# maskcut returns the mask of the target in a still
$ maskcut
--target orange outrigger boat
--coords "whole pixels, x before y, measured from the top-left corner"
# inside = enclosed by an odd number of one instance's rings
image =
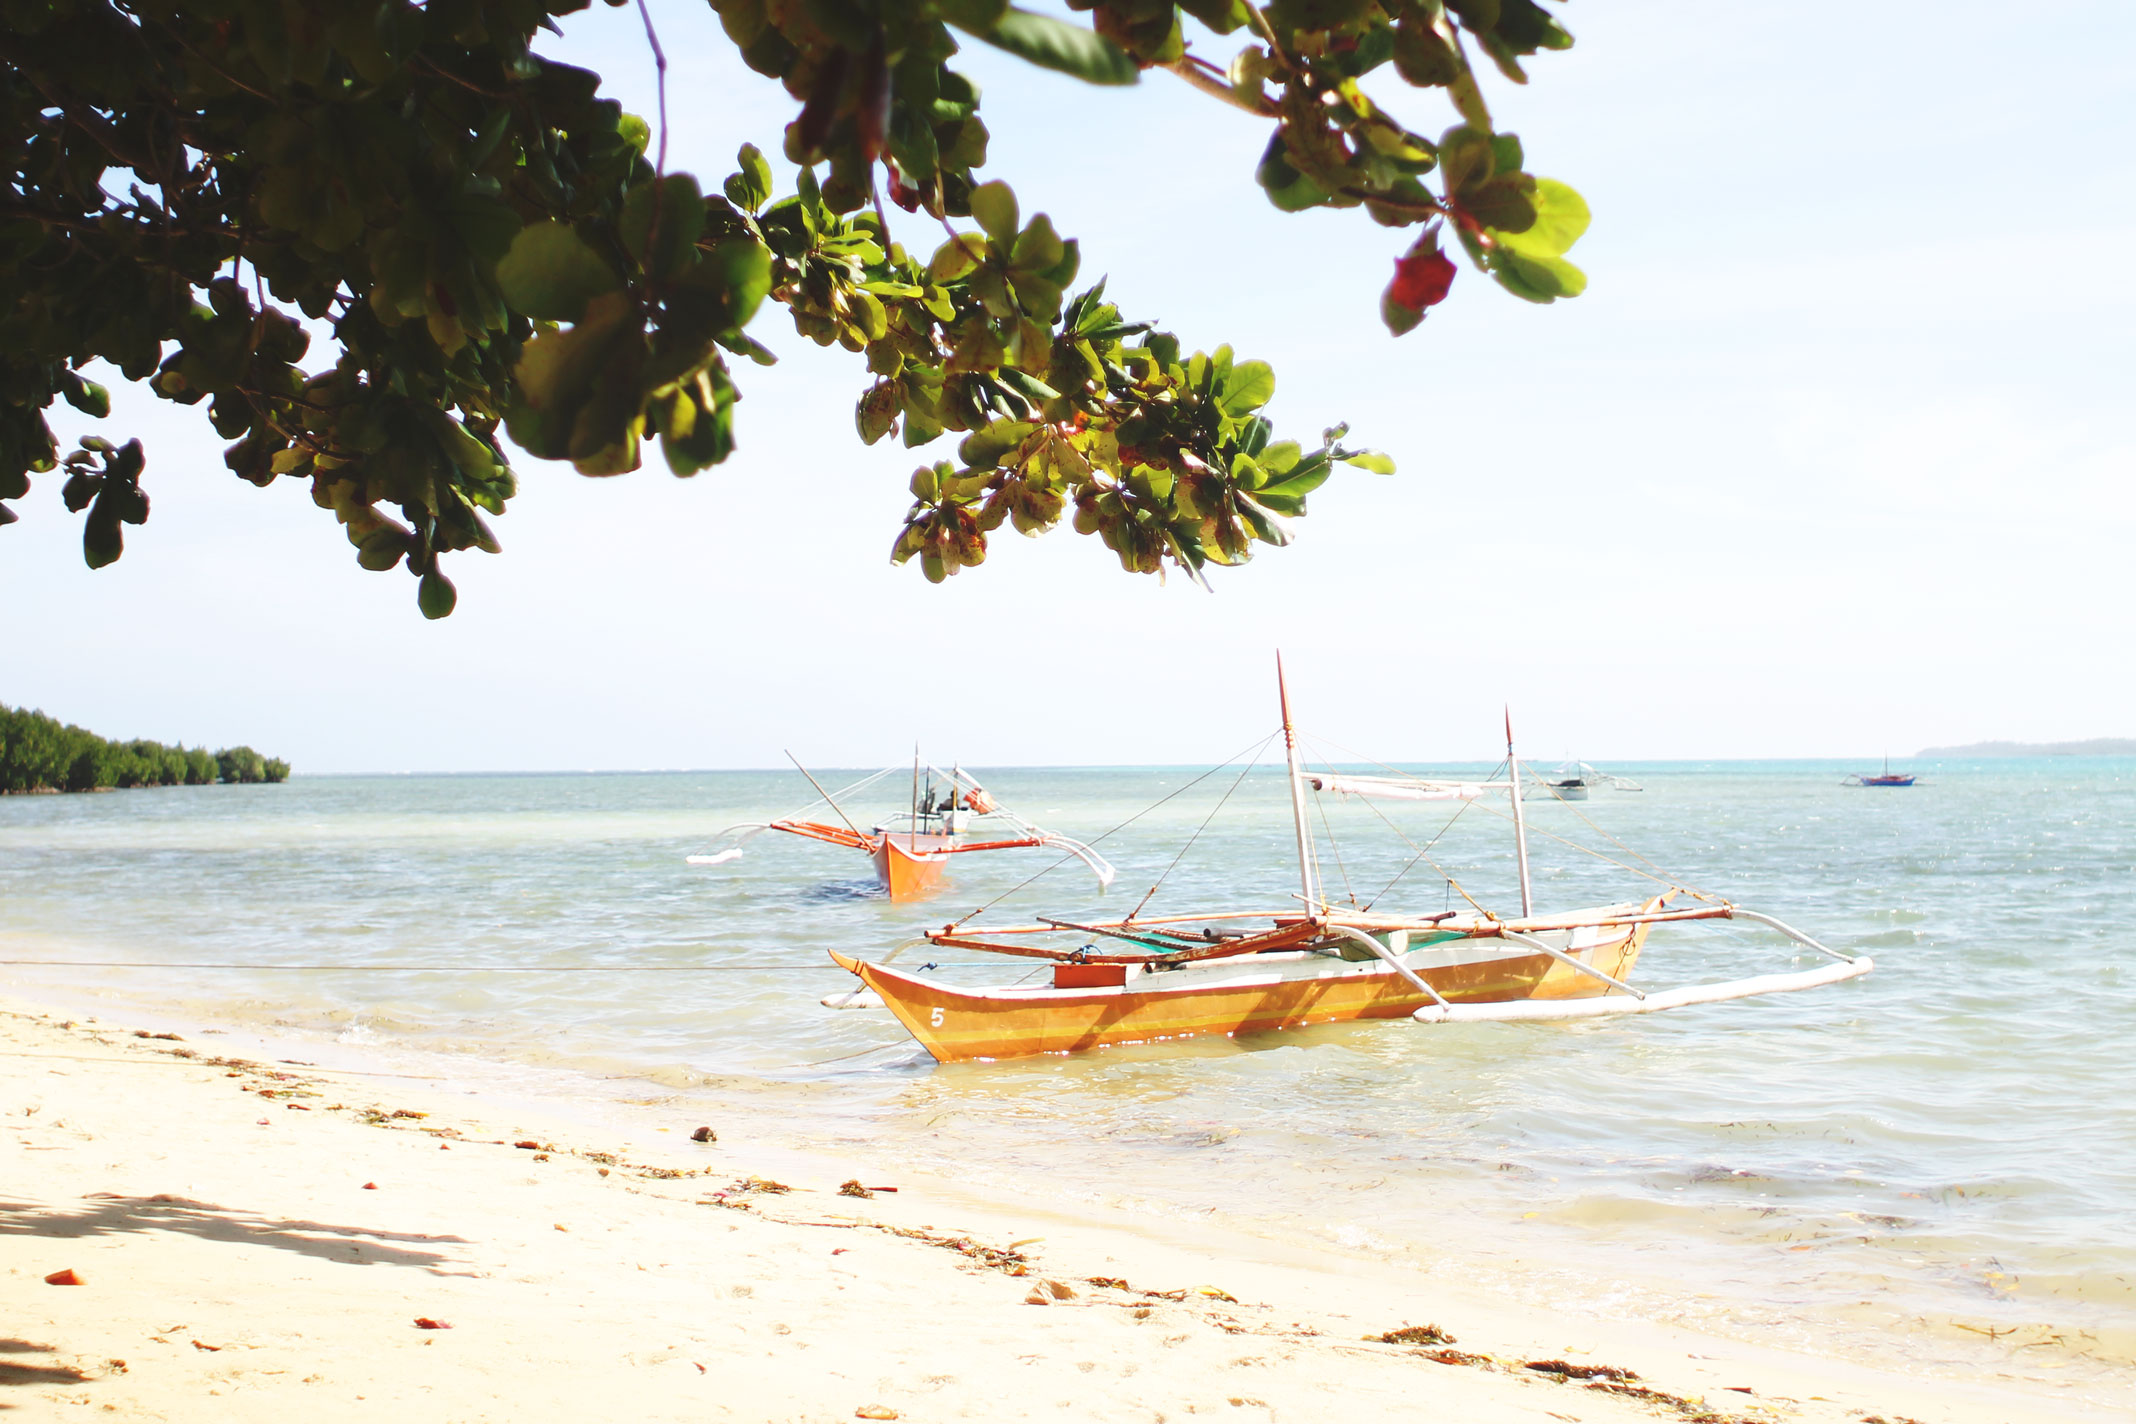
[[[863,832],[839,805],[837,796],[849,796],[902,769],[889,767],[835,794],[826,791],[797,760],[796,765],[843,824],[833,824],[795,816],[729,827],[720,837],[729,844],[714,852],[686,857],[689,864],[718,865],[740,857],[747,842],[768,829],[865,852],[873,863],[880,886],[893,902],[923,898],[937,891],[953,855],[1031,847],[1056,847],[1083,861],[1105,887],[1113,877],[1113,868],[1087,846],[1068,837],[1039,828],[1001,807],[979,782],[959,767],[947,772],[915,762],[911,809]],[[987,838],[966,838],[976,820],[996,820],[1006,833]]]
[[[1306,776],[1278,662],[1279,693],[1301,876],[1300,908],[1077,922],[1055,919],[1003,929],[973,929],[956,922],[924,935],[928,945],[1051,962],[1050,983],[972,989],[831,952],[865,987],[822,1001],[839,1009],[887,1006],[935,1059],[944,1062],[1078,1052],[1106,1046],[1269,1031],[1360,1020],[1410,1018],[1420,1023],[1581,1017],[1638,1012],[1817,987],[1871,972],[1872,960],[1841,954],[1772,918],[1677,886],[1650,898],[1551,915],[1533,913],[1519,765],[1509,741],[1506,782],[1449,782],[1407,777]],[[1399,800],[1471,800],[1501,788],[1512,797],[1522,913],[1378,914],[1330,903],[1318,889],[1305,794],[1309,781],[1316,791]],[[1716,919],[1745,920],[1769,927],[1837,962],[1821,967],[1649,994],[1627,983],[1653,926]],[[1671,907],[1678,893],[1706,903]]]

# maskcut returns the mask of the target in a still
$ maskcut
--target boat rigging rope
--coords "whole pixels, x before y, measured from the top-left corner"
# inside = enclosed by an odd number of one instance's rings
[[[880,770],[834,792],[821,794],[784,819],[796,819],[811,812],[819,804],[826,805],[835,812],[839,809],[835,798],[849,796],[902,769],[897,765]]]
[[[1213,766],[1172,792],[1083,844],[1086,848],[1094,847],[1137,821],[1250,753],[1255,762],[1278,733],[1271,733],[1256,744],[1241,751]],[[976,909],[968,912],[945,925],[942,933],[946,933],[993,908],[1046,875],[1077,857],[1072,851]]]
[[[1707,893],[1685,884],[1649,858],[1632,848],[1587,816],[1576,806],[1559,796],[1560,804],[1564,805],[1594,832],[1608,840],[1626,854],[1650,867],[1653,873],[1650,878],[1669,885],[1692,898],[1718,904],[1725,902],[1723,897]],[[1610,861],[1636,873],[1647,874],[1626,863]],[[1575,846],[1592,854],[1597,854],[1584,846]]]
[[[893,766],[871,774],[835,792],[825,793],[818,787],[818,796],[794,811],[771,822],[746,822],[727,827],[710,844],[717,845],[732,837],[733,848],[738,849],[757,835],[783,821],[799,821],[821,803],[844,818],[835,798],[848,796],[871,785],[901,768]],[[852,832],[859,834],[856,826]]]
[[[1314,792],[1314,804],[1330,849],[1344,884],[1345,897],[1354,907],[1358,904],[1354,889],[1349,879],[1339,846],[1327,816],[1324,801],[1317,788]],[[1323,902],[1325,903],[1325,884],[1322,880]]]
[[[1389,818],[1370,797],[1361,797],[1365,804],[1401,839],[1416,851],[1416,855],[1377,893],[1361,907],[1368,910],[1391,891],[1418,863],[1428,863],[1444,879],[1451,893],[1458,893],[1481,915],[1495,919],[1445,868],[1430,858],[1429,851],[1475,802],[1465,799],[1433,836],[1420,847]],[[1495,777],[1496,768],[1489,774]]]
[[[1358,906],[1357,898],[1348,877],[1346,866],[1342,858],[1337,840],[1328,819],[1322,794],[1316,785],[1314,792],[1314,805],[1344,884],[1345,895],[1353,907]],[[1325,883],[1317,876],[1318,860],[1316,845],[1315,849],[1316,877],[1322,888],[1322,902],[1326,905]],[[1333,775],[1335,770],[1333,762],[1323,762],[1328,775]]]
[[[1248,759],[1230,786],[1138,904],[1123,920],[1123,924],[1133,921],[1156,894],[1246,777],[1258,763],[1258,756],[1274,738],[1274,733],[1256,749],[1255,756]]]
[[[1640,877],[1668,887],[1673,891],[1714,904],[1726,903],[1724,898],[1697,890],[1668,875],[1658,865],[1649,871],[1552,832],[1536,827],[1531,823],[1527,828],[1530,834],[1542,836]],[[1510,821],[1511,815],[1492,806],[1484,806],[1485,813]],[[1647,859],[1612,837],[1608,837],[1628,853],[1643,861]],[[1608,836],[1600,827],[1594,827],[1601,834]]]
[[[1359,798],[1401,839],[1418,853],[1387,884],[1360,908],[1368,910],[1383,898],[1419,863],[1427,863],[1443,877],[1451,892],[1457,892],[1481,915],[1495,919],[1454,877],[1428,855],[1430,847],[1437,843],[1474,802],[1465,798],[1438,831],[1421,847],[1405,833],[1368,796]],[[1362,762],[1398,777],[1413,778],[1415,773],[1407,772],[1343,745],[1317,737],[1318,742],[1356,757]],[[1500,762],[1483,780],[1489,781],[1506,762]]]

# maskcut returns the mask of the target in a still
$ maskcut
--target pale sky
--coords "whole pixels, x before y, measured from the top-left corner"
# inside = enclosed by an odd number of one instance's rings
[[[1133,90],[1093,90],[972,43],[959,64],[983,86],[993,175],[1083,243],[1084,274],[1197,349],[1224,343],[1276,366],[1278,431],[1309,439],[1339,419],[1402,465],[1392,479],[1345,471],[1315,494],[1297,544],[1212,576],[1217,592],[1123,574],[1094,538],[999,536],[988,564],[937,587],[887,561],[913,466],[954,452],[859,445],[850,412],[867,379],[856,357],[816,351],[770,306],[751,330],[783,364],[743,370],[737,457],[690,482],[653,468],[605,482],[521,458],[521,494],[496,526],[506,552],[453,558],[459,612],[426,624],[406,574],[364,574],[332,518],[291,481],[260,491],[229,476],[201,414],[124,391],[106,433],[145,437],[153,514],[115,567],[88,572],[55,476],[41,477],[0,540],[0,696],[113,735],[258,746],[306,772],[748,766],[890,764],[912,749],[974,765],[1217,761],[1274,723],[1270,654],[1283,647],[1302,724],[1391,761],[1491,756],[1505,702],[1536,758],[1864,756],[1988,738],[2136,736],[2132,290],[2124,265],[2136,247],[2136,15],[2126,3],[1889,3],[1836,10],[1678,1],[1569,7],[1575,50],[1534,60],[1530,87],[1488,86],[1499,124],[1522,135],[1532,169],[1580,188],[1596,219],[1573,256],[1591,276],[1587,296],[1535,309],[1464,270],[1447,305],[1399,342],[1379,327],[1376,299],[1406,238],[1353,213],[1278,214],[1251,181],[1266,128],[1156,72]],[[736,60],[705,4],[655,3],[673,72],[669,163],[716,185],[744,139],[775,153],[792,104]],[[651,66],[633,12],[596,7],[547,52],[603,72],[629,108],[651,115]],[[1426,133],[1452,122],[1443,104],[1378,75],[1375,91]],[[901,236],[930,251],[940,230],[893,212]]]

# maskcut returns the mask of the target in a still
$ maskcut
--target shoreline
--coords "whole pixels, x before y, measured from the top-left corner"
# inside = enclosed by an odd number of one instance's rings
[[[569,1076],[374,1045],[319,1045],[234,1027],[135,1028],[158,1017],[109,1007],[74,1019],[10,990],[0,1001],[0,1048],[15,1067],[0,1115],[20,1149],[1,1183],[0,1244],[18,1340],[0,1362],[0,1406],[92,1401],[117,1417],[361,1418],[395,1406],[427,1418],[500,1419],[569,1405],[602,1417],[627,1390],[634,1418],[843,1419],[879,1405],[904,1418],[1323,1418],[1431,1407],[1468,1420],[1901,1421],[2121,1418],[2136,1397],[2126,1380],[1982,1380],[1976,1370],[1901,1374],[1674,1326],[1484,1296],[1407,1265],[1201,1224],[1058,1202],[982,1200],[940,1178],[903,1170],[883,1142],[857,1141],[850,1154],[791,1147],[774,1107],[714,1112],[719,1089],[565,1092]],[[1445,1343],[1371,1344],[1364,1337],[1429,1325]],[[72,1268],[85,1286],[47,1286],[43,1276]],[[897,1190],[843,1197],[843,1181]]]

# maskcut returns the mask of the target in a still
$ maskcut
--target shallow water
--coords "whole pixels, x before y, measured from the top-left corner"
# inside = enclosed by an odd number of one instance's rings
[[[1638,866],[1612,837],[1689,884],[1767,911],[1879,966],[1869,978],[1801,995],[1571,1025],[1355,1026],[1008,1063],[935,1066],[883,1012],[829,1012],[816,1000],[851,983],[824,958],[827,947],[875,953],[999,896],[1055,860],[1044,850],[969,857],[936,902],[889,905],[855,853],[769,835],[723,867],[685,866],[723,827],[796,809],[798,777],[778,773],[302,778],[285,785],[0,799],[0,958],[246,967],[0,968],[0,983],[110,994],[335,1034],[642,1076],[731,1097],[774,1082],[805,1138],[889,1142],[914,1165],[1004,1193],[1129,1206],[1155,1221],[1212,1215],[1251,1230],[1406,1258],[1527,1296],[1594,1302],[1604,1280],[1618,1309],[1890,1354],[1895,1326],[1920,1364],[1976,1357],[2077,1372],[2136,1359],[2135,981],[2123,961],[2136,928],[2136,759],[1944,762],[1909,791],[1843,788],[1840,766],[1802,762],[1624,765],[1646,789],[1531,809],[1539,910],[1638,896],[1652,882],[1553,839],[1563,835]],[[987,918],[1123,913],[1162,877],[1150,910],[1286,905],[1297,880],[1283,779],[1263,769],[1003,770],[984,778],[1004,803],[1049,827],[1089,839],[1145,812],[1100,845],[1121,873],[1105,894],[1073,861],[1049,872]],[[1515,903],[1509,829],[1490,807],[1370,807],[1330,800],[1319,855],[1330,889],[1369,900],[1405,869],[1381,905],[1430,911],[1461,903],[1446,877],[1494,909]],[[1650,987],[1807,965],[1786,942],[1730,925],[1657,929],[1639,971]],[[1025,970],[934,950],[942,975],[1004,983]],[[876,816],[900,809],[891,791],[858,809]]]

